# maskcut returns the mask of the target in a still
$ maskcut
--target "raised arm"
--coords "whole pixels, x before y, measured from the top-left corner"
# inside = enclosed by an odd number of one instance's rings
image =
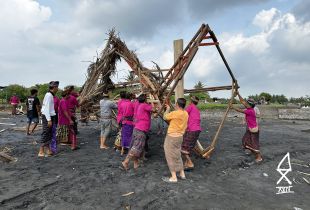
[[[240,101],[246,108],[250,108],[251,107],[242,97],[238,91],[237,93],[238,97]]]

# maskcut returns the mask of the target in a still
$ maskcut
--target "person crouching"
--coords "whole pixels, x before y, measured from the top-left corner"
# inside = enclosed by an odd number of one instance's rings
[[[178,98],[176,105],[176,110],[170,113],[170,106],[166,104],[166,110],[164,116],[164,120],[168,121],[169,125],[167,133],[164,144],[164,150],[167,163],[171,174],[171,178],[163,177],[162,180],[169,183],[175,183],[178,181],[176,172],[177,173],[178,171],[181,179],[186,179],[184,171],[182,158],[181,155],[181,147],[183,140],[183,136],[187,127],[188,117],[188,113],[184,109],[187,101],[183,98]]]
[[[139,106],[137,106],[137,108],[135,118],[135,126],[133,131],[131,145],[128,154],[126,158],[122,163],[122,165],[125,170],[129,170],[129,164],[130,160],[133,160],[134,164],[134,169],[137,169],[139,166],[139,159],[143,157],[144,150],[147,137],[147,133],[150,129],[151,125],[151,121],[152,105],[147,103],[146,100],[146,96],[145,94],[141,94],[138,98]]]

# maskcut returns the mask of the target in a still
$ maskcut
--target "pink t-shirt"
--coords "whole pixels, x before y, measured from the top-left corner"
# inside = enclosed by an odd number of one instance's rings
[[[201,131],[200,121],[201,122],[200,116],[200,112],[196,105],[192,103],[184,110],[186,110],[189,116],[188,120],[188,124],[187,131]]]
[[[67,100],[66,99],[67,103],[67,106],[70,111],[70,112],[75,113],[75,111],[78,106],[79,105],[77,100],[76,97],[71,94]]]
[[[58,112],[58,124],[61,125],[69,125],[70,123],[70,121],[65,115],[64,113],[66,110],[70,117],[70,112],[67,105],[67,102],[68,98],[67,100],[63,98],[62,98],[59,103]]]
[[[138,108],[140,103],[139,104],[138,100],[136,100],[132,102],[134,107],[134,114],[133,119],[134,117],[134,125],[136,121]]]
[[[256,118],[256,116],[254,108],[246,108],[248,109],[244,109],[244,113],[246,116],[245,115],[247,125],[249,128],[253,128],[257,126],[258,126]]]
[[[151,115],[152,107],[150,104],[144,103],[140,103],[137,109],[137,113],[136,117],[135,128],[139,130],[147,132],[150,130],[151,122]]]
[[[54,108],[56,113],[58,113],[58,110],[60,101],[58,97],[56,96],[54,96]]]
[[[117,123],[120,123],[120,119],[121,120],[123,115],[122,104],[125,100],[126,99],[120,99],[117,103],[118,110],[117,117]]]
[[[133,124],[134,107],[134,106],[132,102],[129,100],[127,99],[123,101],[121,105],[122,117],[123,119],[122,124],[134,125]],[[127,118],[128,118],[128,120],[124,119]],[[131,121],[130,119],[131,117]]]
[[[19,98],[16,96],[12,96],[10,100],[10,103],[13,104],[19,104]]]

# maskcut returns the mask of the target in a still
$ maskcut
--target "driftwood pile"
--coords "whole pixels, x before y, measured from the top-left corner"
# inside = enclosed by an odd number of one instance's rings
[[[107,93],[115,88],[115,84],[112,82],[111,78],[116,72],[116,64],[121,58],[125,60],[131,68],[133,73],[138,77],[137,84],[139,84],[141,89],[140,92],[150,93],[154,93],[158,94],[160,87],[161,78],[163,78],[162,74],[157,75],[153,73],[148,69],[143,66],[136,55],[134,51],[129,50],[126,45],[119,37],[114,30],[111,30],[108,35],[109,35],[105,47],[100,54],[100,57],[97,58],[95,62],[90,64],[87,70],[87,76],[86,81],[82,87],[80,94],[81,116],[82,121],[88,118],[91,113],[95,113],[94,107],[99,104],[99,102],[102,98],[102,93]],[[155,66],[159,69],[158,65]],[[155,98],[156,100],[159,98]]]

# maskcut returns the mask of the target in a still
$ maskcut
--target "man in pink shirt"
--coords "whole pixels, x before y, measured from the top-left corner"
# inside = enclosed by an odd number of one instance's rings
[[[251,151],[255,156],[255,162],[257,163],[261,163],[263,159],[260,151],[259,138],[259,129],[254,108],[255,107],[255,103],[253,99],[249,99],[246,101],[242,98],[238,91],[237,94],[241,103],[247,108],[245,109],[236,108],[232,106],[231,107],[231,108],[243,114],[244,112],[247,125],[247,128],[245,133],[242,139],[242,144],[244,149],[247,149]]]
[[[200,112],[198,108],[197,107],[199,100],[200,99],[196,96],[192,96],[191,99],[191,104],[185,109],[187,112],[189,116],[188,121],[188,126],[183,138],[182,147],[181,152],[185,158],[184,166],[184,170],[186,171],[191,170],[195,167],[190,157],[191,154],[196,144],[199,137],[201,131],[201,127],[200,125],[201,121],[200,116]]]
[[[12,106],[12,115],[16,115],[17,114],[16,110],[18,105],[20,102],[20,100],[18,96],[14,93],[12,97],[10,99],[10,103]]]
[[[137,169],[139,166],[139,160],[143,155],[145,144],[147,138],[147,134],[150,129],[151,125],[151,121],[152,105],[146,103],[146,96],[145,94],[141,94],[138,98],[139,106],[137,106],[135,122],[135,125],[132,136],[132,140],[130,149],[126,158],[122,163],[123,168],[126,170],[130,169],[129,168],[129,164],[130,160],[133,160],[134,164],[134,169]]]

